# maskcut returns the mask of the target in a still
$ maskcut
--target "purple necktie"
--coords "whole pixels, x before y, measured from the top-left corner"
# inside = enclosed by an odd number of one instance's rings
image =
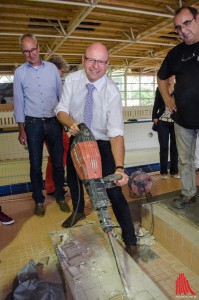
[[[84,112],[84,122],[86,126],[90,129],[91,129],[91,124],[93,116],[93,92],[95,88],[95,86],[93,84],[87,83],[86,86],[88,90],[88,94],[87,94],[85,103]]]

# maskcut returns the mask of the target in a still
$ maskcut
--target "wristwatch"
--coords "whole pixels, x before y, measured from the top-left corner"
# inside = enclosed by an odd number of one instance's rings
[[[114,169],[118,170],[116,169],[120,169],[124,170],[124,167],[122,166],[115,166],[117,167]]]

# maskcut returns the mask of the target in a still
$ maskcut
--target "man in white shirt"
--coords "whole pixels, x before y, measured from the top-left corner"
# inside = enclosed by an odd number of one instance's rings
[[[122,192],[121,186],[127,183],[128,177],[124,171],[124,128],[122,110],[122,102],[119,90],[114,82],[105,74],[109,63],[109,55],[105,46],[100,43],[94,43],[89,46],[82,58],[83,70],[75,72],[67,76],[64,84],[63,91],[60,101],[55,111],[60,122],[64,125],[68,127],[71,134],[70,146],[74,137],[79,132],[78,123],[84,123],[84,111],[85,103],[88,92],[86,84],[90,83],[94,85],[93,98],[93,102],[91,130],[97,140],[102,162],[102,171],[103,177],[117,172],[122,174],[122,179],[115,182],[117,186],[106,191],[112,204],[113,211],[122,230],[122,237],[128,253],[133,256],[137,250],[137,242],[128,204]],[[66,228],[73,226],[79,220],[85,218],[84,209],[84,197],[82,183],[78,178],[69,151],[68,153],[67,168],[68,184],[71,194],[74,212],[63,222],[62,226]]]

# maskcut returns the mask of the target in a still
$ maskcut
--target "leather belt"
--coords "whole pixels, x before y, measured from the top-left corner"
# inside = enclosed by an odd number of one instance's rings
[[[171,118],[161,117],[160,116],[159,120],[169,122],[174,122]]]
[[[40,117],[42,118],[36,117],[26,116],[27,118],[37,120],[45,121],[49,121],[54,119],[54,120],[58,118],[56,116],[52,117]]]

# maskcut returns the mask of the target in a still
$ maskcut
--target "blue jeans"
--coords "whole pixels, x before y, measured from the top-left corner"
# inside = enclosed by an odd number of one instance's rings
[[[107,189],[107,193],[111,203],[113,211],[120,226],[122,230],[122,236],[123,240],[126,245],[136,245],[137,241],[131,216],[129,207],[127,202],[122,192],[122,188],[118,186],[113,188]],[[79,212],[79,213],[84,211],[84,204],[85,206],[83,188],[82,183],[79,179],[75,170],[72,160],[71,156],[70,151],[68,151],[67,164],[67,182],[70,189],[71,196],[73,205],[73,210]],[[115,173],[115,164],[111,149],[110,141],[97,141],[101,156],[102,166],[102,173],[103,177]],[[71,146],[73,138],[72,136],[70,139],[70,146]]]
[[[63,200],[65,192],[63,187],[64,185],[64,177],[63,158],[63,154],[62,125],[58,121],[56,117],[43,120],[40,118],[36,118],[25,116],[25,130],[27,137],[27,141],[29,153],[30,167],[30,177],[32,185],[33,192],[32,196],[36,203],[42,203],[45,198],[42,191],[44,189],[43,184],[42,171],[43,144],[47,140],[49,152],[51,157],[53,168],[53,177],[55,185],[55,197],[57,201]]]
[[[170,145],[170,174],[178,174],[178,154],[177,150],[175,134],[174,129],[174,122],[168,122],[160,120],[159,120],[157,124],[157,128],[158,136],[160,147],[160,173],[163,174],[167,174],[168,172],[168,165],[169,147],[169,143]],[[169,142],[170,139],[170,144]]]
[[[197,188],[196,190],[195,173],[195,155],[196,143],[198,128],[197,130],[189,129],[184,128],[175,123],[175,130],[176,140],[179,158],[179,171],[180,169],[182,187],[181,194],[182,194],[186,196],[192,196],[196,194]]]

